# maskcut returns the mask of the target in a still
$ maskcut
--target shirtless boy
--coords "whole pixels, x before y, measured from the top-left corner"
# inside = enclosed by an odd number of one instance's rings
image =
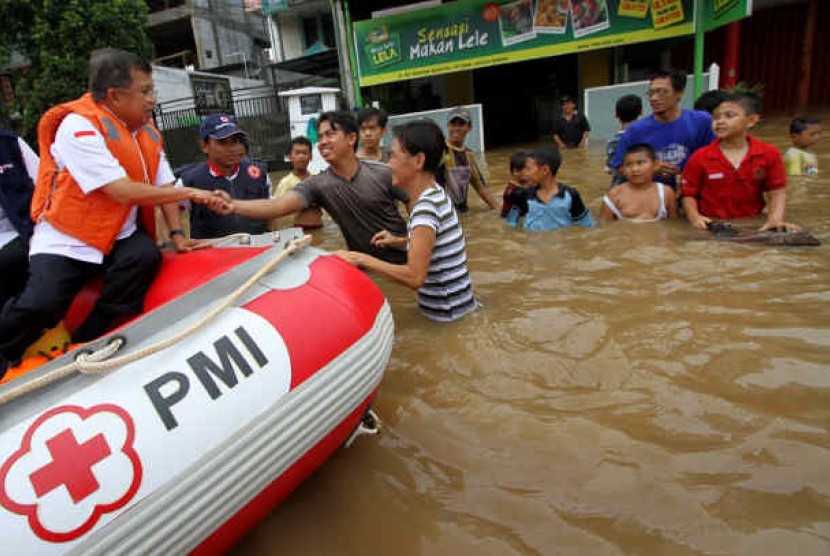
[[[622,171],[627,180],[617,187],[611,189],[603,199],[600,215],[603,220],[630,220],[640,222],[648,222],[677,217],[677,200],[675,192],[670,186],[654,181],[654,176],[660,166],[654,150],[649,144],[636,144],[626,149],[623,161]]]

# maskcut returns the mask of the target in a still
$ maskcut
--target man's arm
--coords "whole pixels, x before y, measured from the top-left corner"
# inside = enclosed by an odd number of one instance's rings
[[[706,229],[707,225],[712,219],[700,214],[697,197],[705,184],[705,170],[703,166],[699,161],[699,150],[686,163],[682,176],[680,188],[682,199],[682,204],[688,220],[695,228],[702,229]]]
[[[767,221],[762,228],[762,231],[779,228],[783,228],[787,231],[798,231],[798,226],[785,222],[786,202],[786,188],[787,178],[781,155],[779,151],[773,147],[776,156],[773,158],[772,162],[767,170],[766,182],[766,186],[769,190],[769,204]]]
[[[361,268],[378,273],[411,289],[416,290],[422,286],[425,281],[429,271],[430,259],[436,236],[436,230],[426,226],[417,226],[413,230],[406,264],[397,264],[389,263],[363,253],[352,251],[336,251],[334,254]]]
[[[294,191],[290,191],[284,195],[271,199],[242,200],[226,198],[228,202],[227,208],[219,211],[222,214],[236,214],[250,218],[257,219],[273,219],[301,211],[307,207],[305,199],[299,194]]]
[[[127,176],[115,180],[103,186],[101,190],[114,200],[122,204],[139,205],[152,205],[170,203],[176,203],[180,201],[187,200],[201,204],[218,206],[222,201],[211,192],[189,187],[174,187],[170,184],[162,186],[155,186],[131,181]]]
[[[678,214],[678,208],[677,195],[673,189],[669,186],[664,184],[658,183],[657,185],[663,188],[664,192],[664,199],[669,219],[677,218]]]
[[[684,196],[682,198],[683,207],[689,221],[693,227],[705,230],[712,219],[702,215],[699,213],[697,200],[694,197]]]
[[[469,151],[467,151],[467,155],[473,175],[471,181],[473,187],[482,200],[492,209],[498,208],[498,202],[488,187],[479,169],[474,155]]]
[[[578,146],[582,147],[586,146],[590,134],[591,128],[589,123],[587,119],[584,115],[580,113],[582,123],[583,131],[582,137]]]

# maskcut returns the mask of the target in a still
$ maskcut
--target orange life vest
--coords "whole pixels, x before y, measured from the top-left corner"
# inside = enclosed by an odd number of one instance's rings
[[[120,120],[93,100],[89,92],[78,99],[54,107],[47,111],[39,122],[38,137],[40,152],[40,164],[31,206],[31,217],[36,222],[45,219],[56,229],[80,240],[106,254],[110,252],[133,206],[117,202],[100,189],[85,194],[66,168],[59,169],[51,153],[58,127],[67,115],[75,113],[89,120],[105,138],[107,147],[126,172],[132,182],[153,183],[158,169],[162,143],[160,132],[150,124],[144,126],[133,135]],[[155,236],[154,206],[141,206],[139,221],[148,235]]]

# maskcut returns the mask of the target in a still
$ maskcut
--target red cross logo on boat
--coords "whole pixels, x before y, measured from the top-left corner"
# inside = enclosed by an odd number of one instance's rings
[[[131,416],[121,407],[111,404],[102,404],[87,409],[77,406],[62,406],[48,411],[31,424],[24,434],[19,449],[0,466],[0,505],[10,511],[26,517],[33,532],[42,539],[53,542],[64,542],[76,539],[92,529],[102,516],[120,510],[133,498],[141,483],[142,465],[134,446],[135,428]]]

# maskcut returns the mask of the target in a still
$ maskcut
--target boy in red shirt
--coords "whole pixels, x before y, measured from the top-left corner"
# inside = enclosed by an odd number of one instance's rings
[[[774,230],[797,231],[797,226],[784,222],[786,206],[786,175],[781,154],[776,147],[762,142],[747,133],[759,121],[760,103],[756,96],[747,93],[727,96],[715,109],[713,115],[713,130],[717,138],[713,143],[695,152],[686,164],[682,175],[681,196],[687,218],[694,227],[704,229],[715,219],[723,220],[759,216],[766,206],[765,193],[769,195],[768,219],[760,231]]]

